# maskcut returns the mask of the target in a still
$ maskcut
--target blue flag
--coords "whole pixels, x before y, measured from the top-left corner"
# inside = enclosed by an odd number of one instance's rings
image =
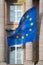
[[[20,21],[19,25],[16,29],[15,32],[11,33],[13,34],[8,35],[7,39],[8,41],[8,45],[11,46],[17,44],[15,45],[20,44],[25,44],[27,42],[31,42],[36,40],[36,7],[34,7],[25,12]]]

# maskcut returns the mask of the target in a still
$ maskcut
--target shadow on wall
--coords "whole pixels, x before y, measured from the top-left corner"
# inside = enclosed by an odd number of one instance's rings
[[[39,14],[39,0],[33,0],[33,5],[36,5],[37,9],[37,17],[36,15],[37,21],[36,20],[37,28],[37,37],[36,41],[33,42],[33,60],[36,64],[39,60],[39,39],[40,27]]]
[[[39,0],[33,0],[33,5],[36,5],[37,9],[37,22],[36,20],[37,24],[37,37],[36,42],[33,42],[33,60],[34,62],[38,62],[39,60],[39,40],[40,32],[41,22],[43,15],[43,13],[39,14]]]
[[[41,26],[41,22],[43,15],[43,13],[39,14],[39,18],[40,28]],[[40,31],[39,29],[39,33],[40,35]]]

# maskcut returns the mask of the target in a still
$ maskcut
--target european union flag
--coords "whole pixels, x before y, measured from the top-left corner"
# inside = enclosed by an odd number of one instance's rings
[[[25,12],[20,21],[19,25],[15,31],[16,32],[11,33],[13,34],[8,35],[7,39],[8,41],[8,45],[11,46],[17,44],[25,44],[27,42],[31,42],[35,40],[36,40],[36,7],[34,7]]]

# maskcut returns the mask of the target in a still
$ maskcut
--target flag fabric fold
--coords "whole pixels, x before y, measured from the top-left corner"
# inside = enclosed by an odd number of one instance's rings
[[[35,40],[36,40],[36,7],[37,6],[33,7],[27,11],[25,12],[20,21],[19,26],[16,28],[15,32],[11,33],[13,34],[8,35],[7,39],[8,41],[8,45],[11,46],[17,44],[25,44],[27,42],[31,42]],[[16,39],[17,43],[15,41]]]

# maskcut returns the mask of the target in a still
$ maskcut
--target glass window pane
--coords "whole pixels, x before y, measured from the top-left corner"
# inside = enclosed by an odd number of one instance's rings
[[[11,11],[10,12],[10,16],[14,16],[13,17],[15,16],[15,12]]]
[[[10,10],[15,10],[15,6],[10,6]]]
[[[21,17],[19,17],[18,16],[17,21],[20,21]]]
[[[15,10],[17,10],[17,5],[13,5],[15,6]]]
[[[10,7],[10,21],[13,22],[17,22],[15,21],[19,22],[22,16],[22,5],[13,5],[11,6]]]
[[[18,5],[17,8],[17,10],[21,10],[22,9],[22,5]]]
[[[15,47],[11,47],[10,54],[10,64],[15,64]]]
[[[20,17],[21,17],[22,13],[21,12],[17,12],[17,16]]]
[[[21,62],[21,52],[22,48],[20,47],[18,47],[17,50],[17,63],[20,64],[21,64],[22,60]]]
[[[16,18],[14,17],[10,17],[10,22],[14,22]]]
[[[17,51],[20,52],[22,49],[22,47],[17,47]]]
[[[14,51],[15,49],[15,47],[11,47],[11,51]]]
[[[17,64],[22,64],[21,60],[19,60],[18,59]]]
[[[17,12],[15,12],[15,16],[17,19]]]
[[[9,58],[10,62],[8,63],[13,64],[22,64],[22,56],[21,58],[22,52],[21,54],[22,50],[22,47],[16,47],[18,48],[14,47],[11,47],[10,54],[10,60]]]
[[[20,20],[22,16],[22,12],[17,12],[17,21],[21,21]]]

